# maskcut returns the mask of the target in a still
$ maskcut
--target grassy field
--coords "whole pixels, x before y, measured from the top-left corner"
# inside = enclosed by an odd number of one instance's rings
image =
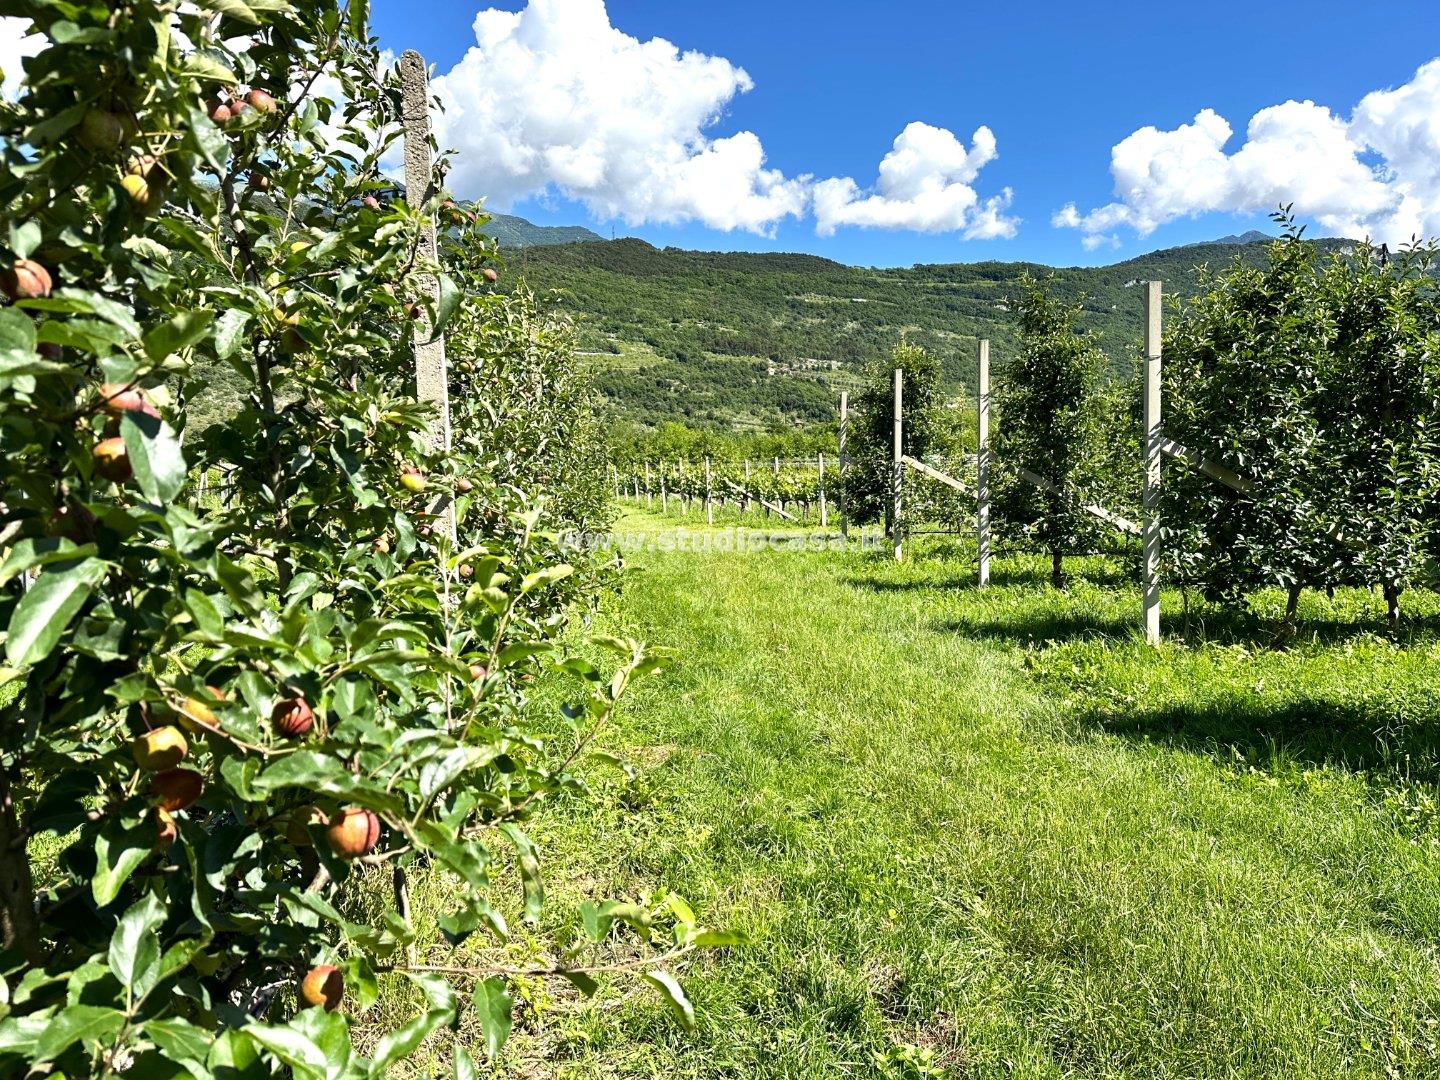
[[[507,1057],[520,1074],[543,1077],[1412,1077],[1440,1075],[1440,821],[1432,798],[1440,675],[1440,602],[1424,596],[1400,646],[1373,636],[1380,602],[1361,592],[1308,603],[1300,643],[1282,654],[1256,645],[1271,598],[1260,598],[1254,626],[1232,620],[1211,627],[1212,642],[1148,649],[1134,638],[1136,595],[1110,563],[1084,560],[1069,595],[1051,593],[1038,560],[1001,559],[992,590],[976,591],[970,563],[933,545],[925,556],[898,568],[876,552],[634,553],[625,593],[604,613],[609,626],[675,648],[674,665],[635,700],[608,742],[643,768],[635,784],[600,780],[596,796],[537,822],[557,911],[579,900],[669,887],[689,899],[709,925],[746,930],[754,944],[697,959],[680,971],[701,1015],[698,1033],[685,1035],[653,996],[617,981],[594,1002],[537,996],[544,1022],[522,1009]],[[657,528],[656,520],[634,513],[625,528]]]

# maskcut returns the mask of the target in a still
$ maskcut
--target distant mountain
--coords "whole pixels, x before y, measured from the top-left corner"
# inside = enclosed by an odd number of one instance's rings
[[[1250,230],[1241,234],[1227,236],[1214,241],[1205,243],[1236,246],[1270,242],[1277,238],[1258,230]],[[1204,244],[1198,244],[1193,246],[1204,246]]]
[[[673,419],[704,426],[769,426],[832,420],[839,391],[854,388],[867,361],[886,356],[902,338],[928,349],[940,359],[952,388],[974,387],[977,338],[989,338],[999,369],[1016,353],[1017,339],[1011,308],[1022,274],[1048,279],[1055,295],[1083,305],[1083,324],[1096,334],[1118,378],[1133,372],[1143,334],[1141,290],[1127,287],[1136,280],[1161,280],[1168,294],[1188,296],[1196,290],[1196,267],[1217,268],[1238,260],[1256,266],[1267,258],[1267,248],[1247,237],[1160,251],[1106,267],[1053,268],[1031,263],[990,262],[883,269],[852,267],[807,254],[729,253],[659,249],[637,238],[530,249],[511,263],[512,273],[578,319],[582,350],[593,355],[599,387],[617,416],[650,425]],[[1344,241],[1318,240],[1324,250],[1346,246]]]
[[[484,230],[495,238],[501,247],[518,248],[555,246],[603,241],[603,237],[587,228],[576,226],[540,226],[518,216],[494,214]]]

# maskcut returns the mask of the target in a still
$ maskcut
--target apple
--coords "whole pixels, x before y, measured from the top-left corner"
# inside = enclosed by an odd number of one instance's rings
[[[309,847],[314,846],[307,827],[314,825],[324,826],[328,824],[328,818],[320,808],[312,805],[298,808],[292,812],[287,823],[285,833],[287,840],[295,847]]]
[[[172,814],[162,807],[156,807],[154,813],[154,818],[156,825],[156,837],[152,850],[156,852],[167,852],[178,836],[178,828]]]
[[[412,320],[416,320],[420,318],[423,312],[422,306],[417,302],[413,302],[404,303],[404,311],[407,317]]]
[[[252,88],[243,101],[263,115],[273,114],[277,109],[277,103],[274,97],[264,89]]]
[[[220,731],[219,719],[211,704],[201,698],[192,697],[185,700],[177,709],[181,726],[196,734],[206,731]],[[204,691],[216,702],[225,701],[225,695],[221,690],[208,685]]]
[[[391,550],[391,546],[389,540],[383,536],[375,540],[372,546],[374,551],[378,554],[389,554]]]
[[[343,998],[344,990],[343,978],[337,968],[331,965],[320,965],[311,969],[301,980],[298,993],[301,1001],[305,1007],[323,1006],[326,1011],[334,1011],[340,1004]]]
[[[247,185],[254,190],[263,191],[269,190],[272,183],[270,173],[261,166],[253,166],[248,173]]]
[[[131,160],[128,167],[128,174],[149,178],[158,165],[159,159],[153,154],[142,154]]]
[[[188,745],[180,730],[172,726],[165,726],[144,733],[135,739],[132,748],[133,755],[137,765],[143,770],[161,772],[174,769],[188,754]]]
[[[314,724],[314,714],[312,708],[303,698],[296,697],[278,702],[272,711],[271,721],[277,733],[288,738],[301,738],[310,732]]]
[[[482,277],[489,283],[493,284],[497,282],[499,277],[498,271],[493,268],[487,267],[482,270]]]
[[[400,482],[407,490],[413,493],[420,493],[426,490],[428,481],[424,473],[412,466],[406,466],[401,473]]]
[[[82,146],[96,153],[109,154],[118,150],[125,137],[125,126],[121,118],[113,112],[98,108],[91,108],[85,112],[78,129],[78,139]]]
[[[11,300],[27,300],[49,297],[53,286],[51,275],[41,264],[29,259],[19,259],[12,266],[0,273],[0,287]]]
[[[363,808],[352,807],[341,810],[331,817],[326,832],[327,842],[332,852],[342,859],[354,859],[362,857],[372,851],[378,842],[380,827],[379,819],[372,811]]]
[[[231,120],[234,115],[229,98],[216,98],[210,104],[208,114],[210,119],[218,126],[223,126]]]
[[[474,569],[473,565],[467,564],[462,564],[459,568],[459,572],[462,577],[468,579],[474,576]]]
[[[199,773],[183,769],[173,769],[159,773],[152,779],[151,788],[152,793],[157,799],[159,807],[165,811],[172,812],[186,808],[200,797],[204,789],[204,781]]]
[[[382,207],[380,201],[374,195],[365,195],[361,201],[364,207],[371,210],[378,210]]]
[[[127,195],[133,207],[143,215],[148,215],[156,211],[164,202],[163,187],[158,183],[153,184],[144,176],[136,174],[127,174],[121,181],[121,186]]]
[[[477,682],[482,681],[487,677],[488,673],[487,668],[483,665],[477,663],[470,665],[469,669],[473,680]]]
[[[117,436],[101,440],[93,449],[92,454],[96,471],[103,478],[118,483],[122,483],[132,478],[133,472],[123,438]]]
[[[49,520],[49,530],[52,535],[69,539],[77,543],[89,543],[95,539],[96,517],[84,506],[77,503],[66,503],[55,510]]]
[[[464,476],[456,480],[456,490],[463,494],[467,494],[473,491],[474,485],[472,481]]]
[[[142,390],[132,384],[120,383],[103,383],[99,389],[99,396],[103,409],[113,416],[119,417],[129,412],[145,412],[149,405]]]

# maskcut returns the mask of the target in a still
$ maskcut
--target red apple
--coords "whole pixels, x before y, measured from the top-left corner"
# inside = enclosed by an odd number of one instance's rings
[[[498,272],[493,268],[487,267],[482,270],[482,275],[485,280],[492,284],[497,283],[499,276]]]
[[[53,285],[50,273],[38,263],[28,259],[20,259],[0,274],[0,287],[11,300],[24,300],[45,298],[50,295]]]
[[[331,818],[326,831],[327,842],[332,852],[343,859],[356,859],[368,854],[376,845],[379,838],[380,824],[376,815],[368,809],[351,807],[340,811]]]
[[[204,781],[199,773],[183,769],[173,769],[157,774],[152,781],[151,788],[160,808],[168,812],[172,812],[183,809],[197,800],[204,791]]]
[[[165,726],[143,733],[134,740],[132,751],[136,764],[143,770],[161,772],[172,770],[188,755],[188,745],[182,733],[174,726]]]
[[[244,100],[260,114],[267,115],[274,113],[278,107],[275,98],[269,93],[262,89],[254,88],[249,91]]]
[[[96,472],[105,479],[118,483],[126,482],[133,477],[133,471],[123,439],[117,436],[104,439],[97,443],[92,452]]]
[[[301,738],[310,732],[314,724],[314,714],[312,708],[303,698],[296,697],[278,702],[272,711],[272,724],[279,735],[289,738]]]
[[[326,1011],[334,1011],[340,1004],[343,998],[344,990],[343,978],[336,967],[329,965],[320,965],[311,969],[301,980],[298,993],[303,1005],[307,1007],[323,1006]]]

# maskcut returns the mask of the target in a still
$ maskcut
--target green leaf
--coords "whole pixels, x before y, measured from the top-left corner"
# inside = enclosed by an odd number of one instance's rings
[[[164,906],[152,895],[148,894],[143,899],[129,908],[121,918],[112,936],[108,953],[109,967],[136,1001],[143,999],[156,982],[159,974],[160,946],[156,930],[163,922],[166,914]]]
[[[12,308],[2,308],[0,312],[0,348],[25,353],[34,353],[37,339],[35,321],[22,312]]]
[[[477,1070],[473,1060],[457,1038],[454,1043],[453,1054],[453,1068],[454,1080],[478,1080]]]
[[[229,308],[220,316],[216,328],[214,347],[218,358],[225,359],[234,354],[242,343],[245,328],[250,318],[250,314],[239,308]]]
[[[438,297],[435,324],[432,333],[432,341],[438,339],[459,310],[464,295],[449,274],[441,273],[438,278]]]
[[[326,1053],[308,1036],[292,1026],[252,1024],[245,1028],[245,1033],[282,1062],[293,1069],[298,1080],[325,1080],[328,1071]]]
[[[224,619],[211,597],[194,589],[187,589],[185,593],[185,606],[200,631],[211,638],[220,638],[224,632]]]
[[[512,1028],[513,1000],[506,981],[498,977],[490,977],[476,984],[474,995],[475,1012],[485,1039],[487,1057],[491,1062],[495,1061],[508,1038]]]
[[[145,1022],[142,1029],[170,1059],[184,1062],[205,1063],[215,1040],[214,1034],[180,1018],[163,1019]]]
[[[97,865],[91,884],[92,895],[97,906],[103,907],[114,901],[124,883],[133,872],[151,853],[155,837],[142,821],[140,825],[122,832],[117,826],[107,829],[98,835],[95,842]]]
[[[538,853],[529,837],[514,823],[503,823],[499,829],[512,843],[516,849],[524,896],[524,910],[527,917],[532,920],[537,919],[544,902],[544,891],[541,879]]]
[[[199,8],[217,13],[239,21],[258,26],[260,20],[250,6],[240,0],[194,0],[195,5]]]
[[[124,1013],[113,1008],[78,1004],[67,1007],[54,1017],[36,1042],[32,1064],[38,1064],[52,1060],[76,1043],[90,1044],[101,1043],[118,1033],[125,1021]]]
[[[548,567],[525,576],[522,582],[521,593],[526,594],[539,587],[552,585],[574,574],[574,568],[566,563]]]
[[[36,567],[64,561],[69,561],[94,555],[96,550],[93,544],[82,547],[67,539],[50,537],[24,539],[16,543],[0,567],[0,587],[19,575]]]
[[[599,988],[598,982],[592,977],[586,973],[577,971],[569,972],[562,971],[558,974],[570,983],[586,997],[593,997]]]
[[[434,976],[410,975],[411,980],[424,988],[432,1006],[423,1014],[381,1039],[374,1056],[374,1068],[382,1075],[386,1068],[411,1054],[427,1036],[440,1027],[451,1023],[457,1014],[453,990],[445,981]]]
[[[105,563],[99,559],[88,558],[78,563],[45,570],[15,607],[8,626],[6,656],[9,663],[17,667],[32,666],[45,658],[53,650],[92,592],[104,579],[108,571]]]
[[[686,1030],[693,1032],[696,1025],[693,1007],[680,984],[669,973],[662,970],[655,970],[645,974],[644,979],[658,990],[666,1003]]]
[[[164,505],[174,500],[183,488],[187,478],[187,470],[179,438],[161,419],[129,412],[125,416],[120,427],[137,485],[147,500],[158,505]]]
[[[146,331],[143,341],[147,356],[157,363],[192,346],[205,337],[215,316],[213,311],[199,310],[182,313]]]

